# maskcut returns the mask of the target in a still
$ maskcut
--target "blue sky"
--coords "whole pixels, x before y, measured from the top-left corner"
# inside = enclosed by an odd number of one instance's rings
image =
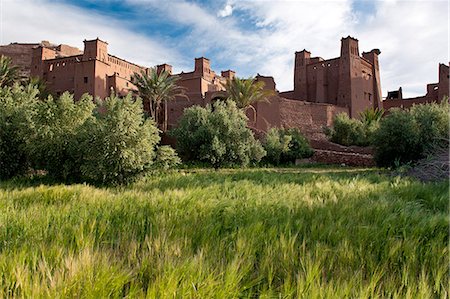
[[[447,0],[391,0],[381,1],[359,0],[300,0],[296,1],[258,0],[219,0],[215,1],[193,0],[24,0],[1,0],[1,43],[17,42],[38,42],[42,40],[73,45],[82,48],[82,40],[98,37],[109,42],[109,52],[113,54],[142,65],[151,66],[162,63],[172,64],[176,72],[193,70],[193,58],[203,56],[210,58],[214,70],[234,69],[242,77],[252,76],[257,73],[274,76],[279,90],[292,89],[294,52],[305,48],[311,51],[313,56],[331,58],[339,56],[341,37],[350,35],[359,39],[360,52],[380,48],[381,83],[384,97],[387,91],[402,86],[407,97],[425,93],[426,84],[437,81],[438,63],[449,63],[448,40],[448,21],[449,5]]]

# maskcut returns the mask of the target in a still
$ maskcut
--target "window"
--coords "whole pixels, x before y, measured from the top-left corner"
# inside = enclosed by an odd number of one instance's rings
[[[84,82],[85,84],[88,83],[88,77],[84,77]]]

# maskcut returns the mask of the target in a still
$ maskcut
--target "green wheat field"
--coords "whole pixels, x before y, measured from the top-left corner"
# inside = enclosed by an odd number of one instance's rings
[[[192,169],[152,175],[126,187],[94,187],[86,185],[62,185],[46,183],[46,178],[18,179],[0,183],[0,298],[21,298],[229,298],[449,298],[448,208],[448,183],[422,183],[410,179],[390,176],[376,169],[318,167],[274,169],[267,168],[218,170]]]

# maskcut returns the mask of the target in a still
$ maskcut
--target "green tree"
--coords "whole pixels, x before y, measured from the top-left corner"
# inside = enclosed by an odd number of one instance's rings
[[[253,114],[253,119],[256,123],[256,110],[253,104],[257,102],[264,101],[268,101],[269,97],[273,96],[275,94],[274,91],[270,90],[264,88],[265,84],[263,81],[258,81],[254,78],[243,79],[236,77],[232,79],[228,79],[224,86],[226,91],[227,100],[231,100],[235,102],[238,108],[243,109],[244,112],[248,109],[252,110]]]
[[[80,147],[79,140],[80,129],[89,119],[93,118],[92,112],[95,107],[91,96],[85,95],[78,101],[74,101],[73,97],[70,93],[66,92],[58,99],[54,99],[52,96],[40,101],[36,105],[36,112],[32,118],[32,129],[28,135],[27,142],[27,151],[29,156],[35,169],[46,170],[51,177],[66,181],[75,181],[81,179],[80,166],[80,160],[84,149]]]
[[[17,66],[13,66],[11,58],[3,55],[1,55],[0,58],[0,87],[7,86],[11,86],[20,79],[19,76],[19,69]]]
[[[157,70],[155,68],[151,68],[146,71],[142,71],[134,74],[132,82],[137,88],[136,92],[144,101],[146,107],[157,124],[163,131],[167,131],[167,121],[168,115],[167,106],[167,102],[173,100],[177,97],[187,98],[184,90],[186,89],[176,84],[180,77],[176,76],[171,76],[168,72],[163,71],[158,74]],[[162,104],[164,104],[164,114],[162,124],[159,119]]]
[[[29,137],[29,132],[31,125],[31,120],[36,111],[36,107],[38,100],[38,90],[31,86],[23,86],[16,84],[12,87],[5,86],[0,88],[0,179],[7,179],[17,175],[25,174],[29,167],[29,161],[26,149],[26,143]]]
[[[177,128],[172,131],[173,136],[177,139],[177,149],[184,160],[206,162],[217,168],[224,166],[240,165],[245,166],[252,162],[256,163],[266,154],[260,143],[255,139],[251,130],[247,128],[246,124],[248,120],[242,110],[237,108],[236,104],[232,101],[223,102],[217,101],[212,106],[207,104],[207,107],[194,106],[186,109],[181,119]]]
[[[155,148],[160,140],[159,131],[152,120],[145,119],[141,99],[133,100],[130,94],[122,100],[113,94],[101,102],[95,111],[94,117],[85,122],[79,138],[80,147],[83,151],[81,166],[81,172],[84,180],[96,183],[110,183],[117,184],[128,183],[145,174],[151,169],[155,156]]]
[[[26,85],[31,85],[38,89],[39,93],[39,97],[42,99],[47,99],[50,94],[51,96],[51,93],[44,79],[40,77],[31,77],[26,81]]]

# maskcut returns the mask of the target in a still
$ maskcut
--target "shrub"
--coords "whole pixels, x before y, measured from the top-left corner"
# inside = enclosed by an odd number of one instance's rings
[[[418,147],[419,133],[417,124],[409,111],[397,109],[391,109],[389,114],[380,121],[380,127],[375,134],[374,139],[375,155],[374,157],[377,165],[385,167],[386,166],[393,166],[398,163],[402,164],[410,162],[420,155],[420,151]]]
[[[341,113],[335,116],[333,123],[333,127],[329,128],[325,128],[325,133],[332,142],[347,146],[353,145],[366,146],[373,144],[373,136],[379,127],[379,123],[385,110],[376,108],[378,109],[367,109],[360,113],[360,119],[352,119],[345,113]]]
[[[223,166],[240,165],[245,166],[252,162],[259,162],[265,154],[265,152],[260,143],[254,137],[250,129],[247,128],[247,118],[243,112],[237,108],[233,101],[222,102],[218,101],[206,107],[194,106],[186,109],[177,128],[173,130],[171,134],[177,139],[177,149],[184,160],[193,161],[206,162],[212,165],[216,168]]]
[[[38,90],[30,86],[21,86],[17,84],[12,87],[6,87],[0,88],[0,179],[8,179],[14,176],[24,174],[29,167],[29,161],[26,150],[26,141],[28,137],[27,133],[30,125],[30,119],[35,112],[35,107],[38,97]]]
[[[388,115],[380,122],[380,128],[376,133],[374,137],[375,155],[375,159],[378,166],[395,166],[410,163],[426,157],[430,153],[437,147],[441,146],[447,142],[449,129],[449,104],[445,101],[440,104],[415,105],[409,110],[392,109]]]
[[[83,158],[81,164],[81,172],[84,180],[99,183],[128,183],[143,175],[149,171],[155,157],[155,146],[160,141],[159,132],[151,119],[145,120],[141,100],[133,100],[129,94],[125,99],[120,99],[114,94],[100,103],[95,112],[95,118],[90,118],[84,125],[80,137],[80,146],[83,150]]]
[[[363,123],[356,119],[352,119],[345,113],[341,113],[336,115],[333,122],[333,126],[328,132],[329,137],[332,142],[347,146],[352,145],[367,145],[366,135]]]
[[[306,158],[312,156],[313,152],[307,140],[297,128],[284,129],[272,128],[267,133],[263,144],[267,154],[265,160],[270,163],[277,165],[283,163],[289,163],[293,162],[297,159]]]
[[[437,103],[422,105],[415,105],[409,110],[416,122],[419,132],[419,138],[418,142],[420,149],[420,151],[426,154],[432,151],[436,147],[440,147],[447,142],[449,131],[449,123],[450,119],[449,114],[449,106],[448,101],[444,101],[440,104],[435,104]]]
[[[93,117],[92,113],[95,106],[91,96],[84,95],[80,100],[74,103],[73,96],[66,91],[59,99],[55,99],[51,96],[37,103],[36,108],[36,112],[32,118],[32,131],[30,132],[27,144],[27,150],[33,165],[35,169],[46,170],[49,175],[57,179],[68,180],[76,180],[80,179],[80,160],[83,149],[79,148],[79,137],[80,129],[87,121]]]
[[[170,146],[165,145],[163,146],[158,147],[156,154],[155,164],[155,168],[167,170],[168,169],[173,168],[181,164],[181,160],[178,156],[175,150]]]

